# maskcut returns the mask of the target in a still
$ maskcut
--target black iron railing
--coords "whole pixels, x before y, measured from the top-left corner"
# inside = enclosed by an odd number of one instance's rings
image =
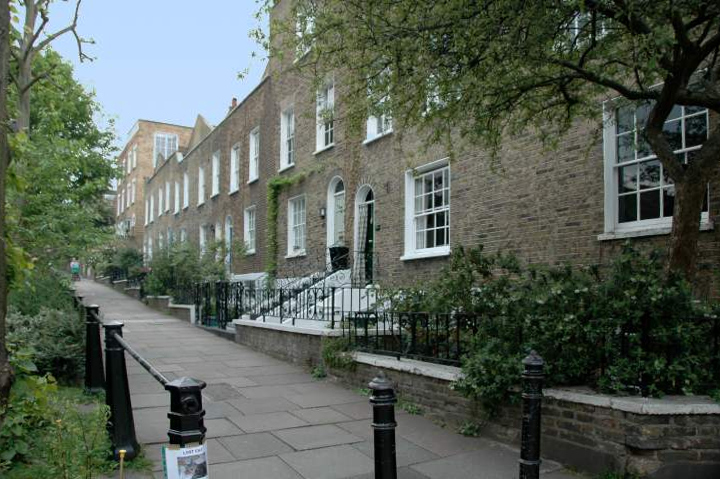
[[[469,350],[470,342],[478,329],[478,319],[474,316],[456,313],[446,314],[415,312],[398,312],[394,311],[376,312],[355,312],[345,316],[342,329],[344,337],[348,339],[353,349],[381,354],[406,357],[431,362],[454,365],[459,365],[463,354]]]

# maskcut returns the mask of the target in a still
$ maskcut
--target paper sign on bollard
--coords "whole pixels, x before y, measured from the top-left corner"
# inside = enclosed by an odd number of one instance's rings
[[[207,451],[206,444],[202,444],[194,447],[178,448],[172,448],[165,446],[162,448],[163,468],[165,479],[207,479],[209,476],[208,472]]]

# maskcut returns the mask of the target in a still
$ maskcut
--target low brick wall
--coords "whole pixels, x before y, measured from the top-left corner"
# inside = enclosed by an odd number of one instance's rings
[[[140,300],[140,288],[138,287],[126,287],[123,292],[127,295],[137,300]]]
[[[323,337],[338,336],[338,332],[323,332],[319,330],[304,330],[297,328],[268,323],[264,324],[245,320],[235,320],[235,341],[256,350],[277,358],[301,365],[311,367],[320,363]]]
[[[635,473],[653,479],[717,479],[720,475],[720,405],[702,397],[671,397],[662,399],[606,396],[582,389],[546,389],[543,403],[542,452],[545,457],[593,474],[600,474],[610,471]],[[457,368],[357,353],[355,370],[329,370],[332,379],[354,388],[364,388],[380,369],[396,384],[397,392],[404,400],[418,405],[429,418],[453,428],[466,422],[482,423],[482,434],[515,445],[519,445],[522,416],[519,404],[503,406],[491,420],[481,420],[486,416],[479,405],[452,390],[450,385],[460,372]],[[237,342],[275,357],[310,367],[320,363],[322,343],[328,336],[275,325],[262,325],[249,321],[235,321]]]
[[[169,305],[170,301],[170,296],[146,296],[143,301],[150,307],[157,310],[170,315],[170,309]]]
[[[193,313],[194,309],[194,305],[177,305],[169,303],[168,309],[168,313],[174,317],[182,320],[188,322],[192,323],[194,319],[194,315]]]

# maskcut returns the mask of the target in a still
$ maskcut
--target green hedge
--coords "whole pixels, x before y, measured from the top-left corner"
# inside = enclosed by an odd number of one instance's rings
[[[665,278],[661,254],[642,254],[625,244],[622,252],[612,264],[601,272],[598,267],[523,267],[513,256],[484,254],[481,247],[468,250],[456,248],[450,265],[430,287],[406,291],[393,307],[419,311],[470,313],[480,319],[476,334],[464,331],[470,351],[463,359],[464,378],[453,386],[466,395],[484,402],[491,408],[512,397],[510,392],[519,381],[522,358],[531,350],[536,350],[546,361],[547,385],[587,385],[604,392],[647,395],[716,393],[720,379],[720,359],[711,339],[717,332],[716,305],[696,301],[688,284],[676,278]]]

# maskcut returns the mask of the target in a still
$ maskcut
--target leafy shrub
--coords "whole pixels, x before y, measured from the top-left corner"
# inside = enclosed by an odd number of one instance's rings
[[[26,272],[22,280],[12,285],[8,295],[8,305],[10,310],[29,316],[38,315],[41,309],[72,310],[72,302],[68,292],[70,284],[68,280],[45,268],[38,268]]]
[[[352,357],[347,352],[349,349],[349,342],[343,338],[325,338],[322,343],[322,357],[324,366],[333,369],[347,370],[351,371],[356,368],[356,364]]]
[[[226,267],[224,260],[226,252],[224,242],[216,241],[208,244],[202,254],[197,246],[189,242],[178,242],[158,252],[154,255],[150,264],[150,272],[146,278],[144,285],[147,293],[153,295],[175,294],[175,288],[183,288],[198,282],[220,280],[226,278]]]
[[[113,276],[124,277],[130,279],[138,277],[142,274],[143,264],[143,253],[135,248],[124,246],[120,244],[112,244],[100,252],[99,256],[96,260],[96,268],[103,276]]]
[[[83,376],[84,368],[85,325],[74,310],[67,310],[47,309],[43,308],[35,315],[25,315],[12,310],[7,316],[8,334],[7,340],[14,350],[28,351],[41,374],[49,373],[63,382],[73,383]]]
[[[51,374],[40,375],[27,352],[14,351],[10,359],[16,375],[6,410],[1,412],[5,418],[0,433],[0,476],[10,479],[31,479],[43,477],[55,477],[87,479],[112,470],[115,466],[108,458],[110,443],[106,428],[109,412],[106,405],[90,401],[79,390],[72,388],[59,388]]]
[[[716,316],[711,305],[696,303],[688,284],[680,279],[664,277],[662,257],[657,253],[640,254],[627,244],[616,260],[602,275],[598,268],[542,267],[523,267],[510,255],[484,255],[481,247],[467,251],[460,248],[455,252],[450,265],[436,282],[422,290],[405,291],[392,298],[394,308],[398,309],[471,314],[479,319],[477,332],[465,331],[470,352],[463,358],[464,377],[453,386],[466,395],[480,400],[491,408],[507,400],[513,387],[519,383],[522,358],[531,350],[536,350],[546,361],[546,385],[589,385],[605,392],[651,395],[709,393],[720,378],[720,359],[714,355],[710,338]]]

